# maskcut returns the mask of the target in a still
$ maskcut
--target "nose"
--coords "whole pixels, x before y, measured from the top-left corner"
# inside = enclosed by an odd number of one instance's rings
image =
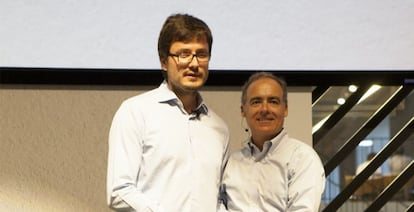
[[[190,63],[191,67],[193,65],[198,65],[199,63],[198,58],[196,54],[193,54],[191,60],[190,59]]]
[[[267,112],[269,107],[268,103],[267,102],[263,102],[260,109],[261,109],[261,112]]]

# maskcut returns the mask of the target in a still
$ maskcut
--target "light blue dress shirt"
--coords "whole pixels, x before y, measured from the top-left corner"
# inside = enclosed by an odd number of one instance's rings
[[[298,140],[289,137],[285,129],[280,134],[271,140],[265,143],[262,152],[250,141],[241,151],[232,154],[227,164],[223,178],[223,186],[225,185],[226,193],[227,197],[228,211],[242,211],[246,212],[267,211],[318,211],[325,184],[324,168],[319,157],[312,147]]]
[[[166,82],[163,82],[160,87],[124,101],[116,113],[113,120],[109,135],[108,172],[107,179],[107,200],[110,207],[116,209],[125,209],[129,211],[158,211],[171,212],[216,211],[222,172],[229,153],[229,133],[228,128],[221,118],[204,104],[200,95],[198,94],[200,104],[195,113],[189,114],[185,111],[181,102],[172,91],[168,89]]]

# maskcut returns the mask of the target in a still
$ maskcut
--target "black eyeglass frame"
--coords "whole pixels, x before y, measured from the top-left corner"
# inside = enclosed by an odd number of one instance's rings
[[[189,59],[190,57],[187,59],[186,59],[182,57],[179,56],[182,54],[187,54],[189,53],[182,52],[178,54],[168,53],[168,56],[175,57],[177,57],[177,62],[183,64],[187,64],[192,62],[195,56],[196,58],[199,63],[202,62],[208,62],[210,60],[210,56],[212,55],[208,54],[207,53],[206,60],[203,59],[205,58],[201,58],[202,60],[200,61],[199,53],[194,54],[189,54],[189,56],[191,55],[191,59]],[[182,61],[180,61],[181,58],[181,60],[185,59],[183,60],[189,60],[184,62]]]

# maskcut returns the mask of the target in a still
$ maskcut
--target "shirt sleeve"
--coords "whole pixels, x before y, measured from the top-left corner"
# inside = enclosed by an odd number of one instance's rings
[[[226,168],[230,155],[230,151],[229,147],[230,141],[229,133],[227,131],[227,136],[225,148],[222,161],[220,176],[220,184],[218,198],[218,203],[217,210],[218,212],[222,212],[227,211],[227,198],[226,185],[224,184],[223,183],[224,172]]]
[[[324,190],[325,184],[325,178],[324,169],[319,157],[314,151],[306,148],[298,148],[292,156],[291,162],[288,166],[288,196],[287,211],[318,211],[320,205],[322,194]]]
[[[142,158],[142,142],[140,126],[144,122],[135,114],[133,115],[129,109],[127,104],[123,103],[115,114],[109,134],[108,168],[107,173],[107,202],[110,208],[117,210],[149,211],[163,211],[156,202],[146,197],[142,193],[137,187],[138,175]]]

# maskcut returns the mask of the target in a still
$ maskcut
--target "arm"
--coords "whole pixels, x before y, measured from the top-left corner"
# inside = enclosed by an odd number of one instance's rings
[[[107,178],[107,202],[110,208],[117,210],[130,209],[134,209],[137,211],[158,211],[155,202],[150,200],[137,188],[138,176],[141,164],[142,149],[141,126],[142,120],[135,120],[139,117],[134,116],[129,109],[127,104],[123,104],[115,115],[113,120],[109,135],[108,169]]]
[[[322,164],[317,154],[312,150],[306,148],[304,149],[300,148],[296,150],[292,156],[291,164],[289,166],[289,175],[290,175],[288,191],[289,198],[287,206],[289,211],[318,211],[320,204],[322,194],[324,190],[325,184],[325,178],[324,169]]]
[[[227,140],[227,143],[223,157],[221,170],[220,181],[219,193],[218,198],[218,202],[217,211],[220,212],[226,212],[228,208],[227,207],[227,200],[226,185],[222,183],[223,181],[223,177],[226,166],[230,156],[229,147],[229,137]]]

